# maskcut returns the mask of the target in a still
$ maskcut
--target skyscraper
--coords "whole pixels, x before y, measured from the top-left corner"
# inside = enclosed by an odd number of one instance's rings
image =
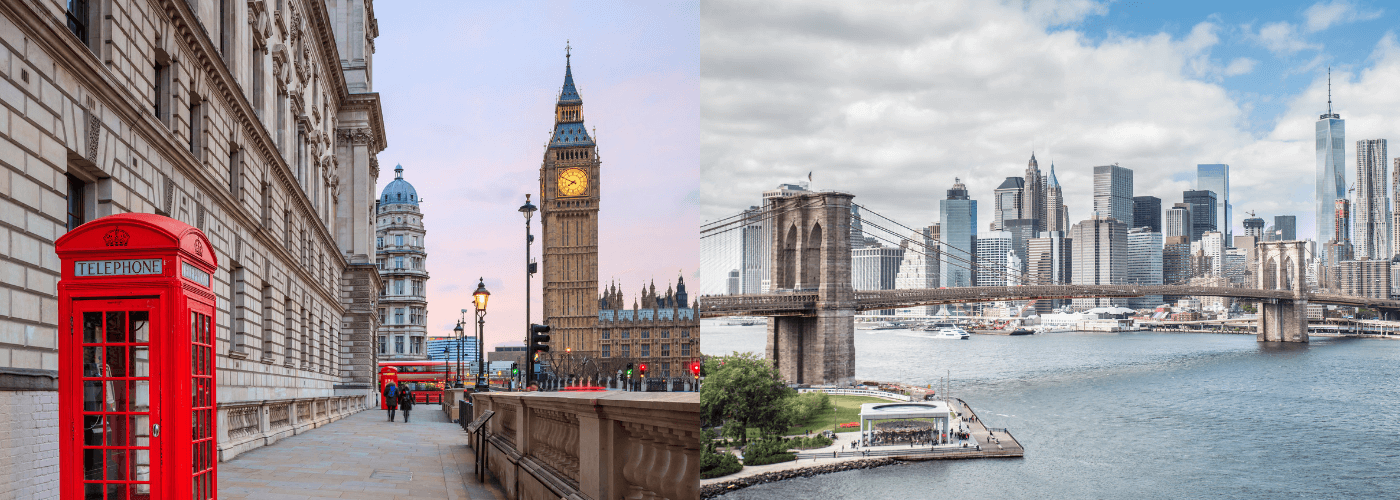
[[[852,272],[852,287],[856,290],[889,290],[894,289],[902,260],[906,252],[904,247],[887,247],[878,244],[852,250],[851,266]],[[896,310],[891,309],[867,311],[867,314],[886,315],[894,315]]]
[[[1316,152],[1317,166],[1315,210],[1317,231],[1316,242],[1321,245],[1334,239],[1332,226],[1324,221],[1329,221],[1334,208],[1335,200],[1346,198],[1346,186],[1344,177],[1345,137],[1344,129],[1345,121],[1341,119],[1339,114],[1333,113],[1330,92],[1330,67],[1329,70],[1328,112],[1320,116],[1316,124]],[[1276,227],[1283,228],[1276,223]]]
[[[953,187],[947,191],[947,199],[940,201],[940,225],[944,243],[940,257],[940,279],[942,287],[972,286],[974,277],[969,263],[975,262],[975,248],[977,217],[976,200],[970,199],[966,186],[956,177]]]
[[[1274,217],[1274,223],[1275,241],[1289,241],[1296,240],[1296,216],[1292,215],[1281,215]],[[1322,218],[1323,221],[1328,220],[1327,218]]]
[[[864,238],[863,229],[859,207],[853,204],[851,208],[852,219],[850,227],[850,245],[853,250],[864,246]]]
[[[1190,205],[1183,203],[1176,203],[1166,211],[1165,237],[1169,238],[1174,237],[1185,237],[1189,241],[1192,234],[1192,223]]]
[[[768,242],[765,238],[764,227],[762,221],[763,211],[757,206],[751,206],[745,213],[746,220],[741,231],[742,254],[739,282],[739,293],[746,294],[757,294],[763,291],[763,281],[768,277],[763,274],[766,270],[766,263],[769,258],[768,249]]]
[[[1046,198],[1046,217],[1043,228],[1047,231],[1055,231],[1064,232],[1069,230],[1067,208],[1064,203],[1061,187],[1055,175],[1053,161],[1047,181]]]
[[[1354,204],[1351,208],[1354,221],[1354,230],[1353,243],[1355,256],[1376,259],[1388,259],[1392,256],[1390,252],[1390,208],[1386,188],[1387,145],[1385,139],[1357,140],[1356,147],[1357,167]]]
[[[1163,285],[1163,233],[1152,231],[1147,227],[1135,227],[1127,231],[1127,283],[1142,285]],[[1152,308],[1161,304],[1163,300],[1160,295],[1148,295],[1129,299],[1129,307],[1136,309]]]
[[[1198,164],[1196,189],[1212,191],[1216,194],[1215,229],[1223,233],[1226,241],[1231,241],[1232,231],[1232,217],[1230,199],[1229,164]]]
[[[1007,278],[1019,275],[1019,269],[1009,269],[1008,264],[1008,255],[1013,253],[1012,236],[1010,232],[1004,231],[989,231],[978,234],[976,242],[977,266],[976,282],[977,286],[1007,286],[1012,285]]]
[[[1126,225],[1132,223],[1133,211],[1133,170],[1115,165],[1094,167],[1094,212],[1101,218],[1111,217]]]
[[[994,219],[991,228],[994,232],[1004,229],[1004,221],[1022,218],[1022,196],[1024,188],[1024,180],[1019,177],[1007,177],[994,191]]]
[[[1038,232],[1046,229],[1047,223],[1048,208],[1047,197],[1047,180],[1038,169],[1038,164],[1033,153],[1032,154],[1023,178],[1022,209],[1021,219],[1032,219],[1036,221],[1033,231]]]
[[[1029,240],[1026,261],[1027,274],[1031,285],[1053,285],[1070,284],[1072,263],[1070,246],[1073,242],[1065,236],[1065,231],[1043,231],[1039,237]],[[1037,301],[1035,305],[1037,312],[1043,314],[1063,305],[1062,300],[1056,299],[1043,299]]]
[[[1246,236],[1262,237],[1265,225],[1265,221],[1261,218],[1256,217],[1251,214],[1251,218],[1244,219],[1243,224]]]
[[[1400,206],[1392,210],[1390,227],[1391,255],[1400,255]],[[1394,158],[1394,168],[1391,174],[1392,187],[1391,192],[1395,196],[1400,197],[1400,157]]]
[[[934,224],[920,229],[910,236],[911,243],[906,249],[895,282],[895,289],[930,289],[939,287],[939,258],[941,254],[938,242],[941,236],[940,224]],[[920,306],[911,308],[900,309],[896,314],[910,316],[933,316],[936,312],[937,306]]]
[[[1072,241],[1071,257],[1073,264],[1071,277],[1074,285],[1097,285],[1124,284],[1127,279],[1127,224],[1113,218],[1097,216],[1076,224],[1072,227],[1069,236]],[[1121,298],[1073,299],[1075,307],[1122,306],[1126,304],[1126,300]]]
[[[1192,225],[1190,234],[1192,242],[1199,241],[1202,234],[1208,231],[1217,231],[1216,221],[1217,197],[1213,191],[1194,190],[1183,192],[1183,200],[1190,208]]]
[[[1133,198],[1133,211],[1132,228],[1147,227],[1153,232],[1162,233],[1162,220],[1161,199],[1153,196],[1139,196]]]

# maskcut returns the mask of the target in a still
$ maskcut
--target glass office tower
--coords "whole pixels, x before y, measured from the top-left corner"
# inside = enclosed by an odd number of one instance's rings
[[[1345,157],[1344,123],[1339,114],[1331,112],[1330,93],[1329,89],[1329,109],[1327,114],[1322,114],[1316,124],[1316,149],[1317,167],[1315,212],[1316,238],[1320,249],[1325,248],[1323,244],[1335,238],[1333,225],[1329,223],[1332,219],[1336,199],[1346,199],[1346,185],[1344,177]]]
[[[940,258],[940,287],[973,286],[975,278],[971,270],[975,257],[975,247],[977,220],[977,209],[976,200],[970,199],[965,185],[955,178],[955,183],[952,189],[947,191],[947,199],[940,201],[940,225],[944,244]]]
[[[1196,189],[1212,191],[1216,194],[1216,205],[1215,226],[1216,230],[1224,233],[1225,241],[1232,241],[1232,219],[1230,199],[1229,176],[1229,164],[1198,164]]]

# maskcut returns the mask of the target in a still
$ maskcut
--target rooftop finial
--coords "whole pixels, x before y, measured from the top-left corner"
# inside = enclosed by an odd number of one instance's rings
[[[571,47],[570,43],[568,39],[566,39],[566,65],[570,64],[569,63],[569,60],[571,56]]]

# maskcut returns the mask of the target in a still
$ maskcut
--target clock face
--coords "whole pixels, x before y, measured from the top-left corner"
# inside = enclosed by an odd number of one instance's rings
[[[558,190],[562,196],[579,196],[586,193],[588,185],[588,175],[584,170],[577,168],[568,168],[560,173],[558,179]]]

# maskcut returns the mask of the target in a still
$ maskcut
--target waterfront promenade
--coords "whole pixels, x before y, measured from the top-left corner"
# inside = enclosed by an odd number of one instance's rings
[[[967,418],[976,414],[963,400],[955,399],[954,408],[963,414],[963,422],[969,429],[970,438],[967,449],[956,444],[934,447],[901,445],[871,446],[853,449],[850,443],[858,440],[860,435],[858,431],[838,433],[832,445],[827,447],[797,452],[798,460],[757,466],[746,466],[738,472],[720,477],[700,480],[702,486],[730,481],[768,473],[878,458],[892,458],[911,461],[945,459],[1005,458],[1023,456],[1025,450],[1006,429],[989,428],[978,418],[971,421]]]
[[[330,498],[388,500],[476,500],[505,498],[489,479],[482,486],[473,472],[473,454],[467,446],[469,437],[435,405],[421,405],[412,414],[412,423],[388,422],[384,411],[375,409],[363,411],[310,432],[285,439],[273,445],[252,450],[218,466],[219,497],[223,499],[298,500]]]

